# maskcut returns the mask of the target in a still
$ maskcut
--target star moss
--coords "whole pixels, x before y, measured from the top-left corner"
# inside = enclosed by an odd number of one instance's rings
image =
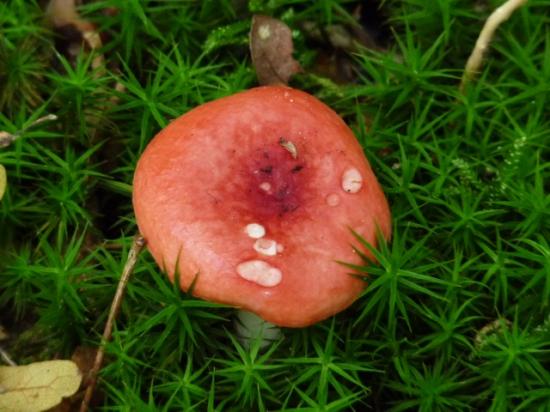
[[[37,1],[9,0],[0,4],[0,129],[14,134],[48,112],[60,119],[33,127],[0,153],[8,178],[7,192],[0,202],[0,321],[11,333],[5,347],[18,363],[71,355],[78,345],[97,345],[135,228],[131,204],[131,183],[136,160],[153,135],[177,116],[202,103],[256,85],[246,45],[252,12],[280,18],[293,29],[296,57],[306,69],[290,84],[316,95],[340,113],[356,133],[388,197],[393,213],[394,236],[376,251],[377,264],[367,261],[350,269],[370,285],[350,309],[311,328],[283,331],[283,338],[268,349],[245,348],[234,335],[233,309],[195,299],[172,286],[147,254],[142,254],[128,289],[100,378],[101,410],[269,411],[456,410],[524,411],[547,410],[550,400],[550,156],[550,121],[547,98],[550,87],[550,38],[547,0],[532,0],[499,29],[478,78],[459,93],[462,69],[484,21],[497,2],[392,0],[383,2],[382,15],[388,22],[374,35],[386,48],[347,50],[345,65],[352,73],[345,83],[329,77],[322,69],[324,53],[313,28],[351,27],[356,1],[193,1],[105,0],[87,3],[80,12],[104,34],[105,70],[94,70],[92,57],[83,54],[74,59],[53,50],[58,39],[45,22]],[[376,2],[364,2],[363,7],[376,7]],[[368,246],[357,240],[358,251]]]

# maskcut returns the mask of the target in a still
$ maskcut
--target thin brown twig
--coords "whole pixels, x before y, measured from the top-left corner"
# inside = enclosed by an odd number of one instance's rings
[[[467,61],[459,88],[460,92],[464,92],[465,87],[468,82],[473,79],[480,70],[485,52],[488,48],[496,31],[496,29],[512,15],[514,11],[526,3],[528,0],[507,0],[504,4],[497,8],[487,19],[479,35],[473,50]]]
[[[103,362],[106,343],[111,340],[113,326],[121,306],[126,287],[135,267],[139,255],[146,243],[144,238],[139,234],[135,236],[130,250],[112,302],[110,310],[104,330],[100,345],[97,352],[93,366],[90,372],[90,376],[87,388],[80,408],[80,412],[87,412],[97,382],[97,378]]]

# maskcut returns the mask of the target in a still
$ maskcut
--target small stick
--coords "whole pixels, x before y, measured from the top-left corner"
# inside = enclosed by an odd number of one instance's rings
[[[4,131],[0,131],[0,149],[8,146],[12,143],[24,133],[29,129],[43,122],[57,120],[57,116],[53,114],[49,114],[39,118],[33,122],[29,125],[18,131],[12,134]]]
[[[100,345],[96,354],[94,364],[90,372],[89,382],[80,408],[80,412],[87,412],[97,381],[98,374],[103,362],[106,343],[111,340],[114,322],[118,314],[129,278],[132,274],[139,255],[146,243],[144,238],[139,234],[134,237],[132,245],[130,250],[120,279],[117,288],[110,310],[104,330]]]
[[[4,362],[10,366],[17,366],[17,365],[11,358],[7,352],[0,346],[0,356]]]
[[[473,50],[467,61],[459,88],[459,89],[463,94],[466,84],[480,71],[483,61],[483,57],[494,35],[497,28],[512,15],[514,11],[526,3],[528,0],[507,0],[504,4],[497,8],[488,18],[480,33]]]

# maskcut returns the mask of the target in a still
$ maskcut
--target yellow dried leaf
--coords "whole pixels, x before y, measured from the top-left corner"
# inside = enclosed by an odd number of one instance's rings
[[[77,365],[73,361],[63,360],[38,362],[23,366],[5,367],[0,367],[0,411],[21,412],[37,412],[49,409],[59,404],[64,397],[71,396],[79,389],[82,377]]]
[[[0,200],[1,200],[4,194],[6,189],[7,181],[6,171],[3,165],[0,164]]]

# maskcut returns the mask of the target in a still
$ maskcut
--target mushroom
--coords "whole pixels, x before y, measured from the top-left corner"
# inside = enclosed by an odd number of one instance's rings
[[[268,322],[284,327],[305,327],[327,318],[345,309],[357,298],[365,286],[365,282],[349,273],[349,269],[337,261],[360,263],[360,257],[354,252],[351,228],[372,244],[376,244],[376,233],[378,228],[386,238],[390,235],[390,211],[384,195],[357,140],[341,118],[327,106],[309,94],[284,86],[263,86],[201,105],[173,121],[152,140],[139,160],[134,177],[133,203],[138,226],[154,258],[171,279],[178,273],[180,286],[186,291],[193,282],[193,294],[204,299],[227,304],[252,312]]]

